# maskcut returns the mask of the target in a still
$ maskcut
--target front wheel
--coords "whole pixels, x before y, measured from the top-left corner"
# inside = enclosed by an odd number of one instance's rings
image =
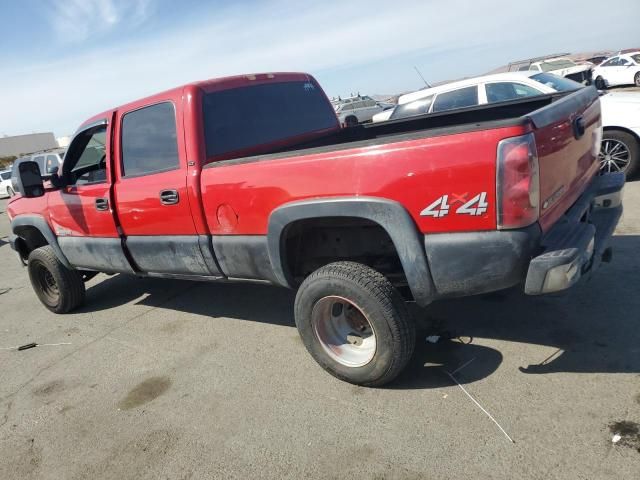
[[[640,87],[640,72],[639,72],[635,74],[634,80],[635,86]]]
[[[78,307],[84,302],[85,294],[85,286],[80,272],[66,268],[59,260],[51,246],[47,245],[34,250],[29,254],[27,267],[32,286],[39,299],[46,308],[55,313],[66,313]]]
[[[598,76],[595,80],[595,85],[598,90],[604,90],[606,87],[606,83],[603,78],[604,77]]]
[[[415,323],[411,320],[405,302],[395,287],[380,273],[364,265],[352,262],[336,262],[320,268],[304,280],[297,293],[295,303],[295,321],[305,347],[320,366],[339,379],[358,385],[369,386],[381,386],[393,380],[404,368],[412,355],[415,344]]]

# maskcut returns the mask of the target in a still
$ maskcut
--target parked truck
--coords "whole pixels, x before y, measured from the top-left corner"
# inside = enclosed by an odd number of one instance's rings
[[[81,306],[85,297],[85,281],[99,272],[212,281],[260,281],[295,289],[295,322],[307,350],[322,367],[336,377],[358,385],[379,386],[391,381],[404,369],[415,347],[415,326],[405,303],[411,301],[423,307],[438,299],[475,295],[520,285],[527,294],[536,295],[566,290],[610,257],[608,242],[622,212],[623,175],[596,176],[601,135],[600,107],[596,89],[589,88],[431,114],[377,124],[342,129],[329,100],[313,77],[302,73],[269,73],[224,78],[188,84],[102,113],[84,122],[73,137],[58,173],[43,181],[36,163],[25,161],[18,165],[19,191],[7,206],[12,230],[9,242],[27,268],[33,288],[46,309],[63,314]]]

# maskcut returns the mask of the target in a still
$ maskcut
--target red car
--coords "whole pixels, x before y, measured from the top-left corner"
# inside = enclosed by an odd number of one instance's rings
[[[393,380],[405,366],[415,346],[415,327],[404,302],[413,301],[422,307],[439,298],[473,295],[522,285],[526,293],[537,295],[567,289],[610,255],[607,243],[621,214],[622,175],[596,176],[601,132],[598,94],[594,88],[480,106],[462,107],[451,97],[449,111],[366,126],[342,128],[326,95],[312,76],[300,73],[274,73],[231,77],[190,84],[98,114],[78,128],[58,173],[43,183],[36,164],[24,161],[19,167],[20,193],[8,206],[12,229],[11,244],[27,267],[34,290],[44,306],[56,313],[67,313],[82,304],[85,292],[84,281],[99,272],[217,281],[258,280],[296,289],[295,321],[307,349],[320,365],[337,377],[356,384],[378,386]]]

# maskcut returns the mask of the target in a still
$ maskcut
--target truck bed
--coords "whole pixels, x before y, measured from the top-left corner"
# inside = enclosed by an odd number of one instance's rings
[[[494,128],[513,126],[525,123],[530,115],[573,92],[561,92],[531,98],[476,106],[457,110],[419,115],[413,117],[347,128],[320,138],[279,148],[260,154],[211,162],[203,168],[213,168],[223,165],[236,164],[319,153],[323,153],[352,148],[359,148],[395,142]]]

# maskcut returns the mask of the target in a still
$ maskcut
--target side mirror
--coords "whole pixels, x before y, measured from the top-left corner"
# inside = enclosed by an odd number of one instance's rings
[[[18,164],[18,168],[17,183],[22,196],[29,198],[39,197],[44,195],[44,191],[43,180],[40,173],[40,169],[38,163],[33,161],[25,161]]]

